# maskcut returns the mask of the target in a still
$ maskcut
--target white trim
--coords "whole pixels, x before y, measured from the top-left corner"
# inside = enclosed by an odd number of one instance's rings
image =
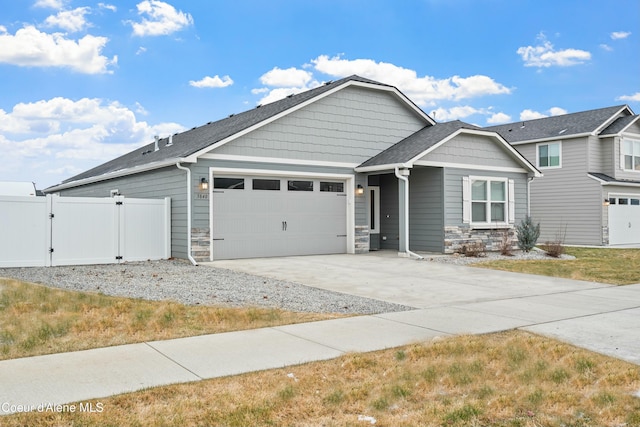
[[[632,187],[636,187],[640,188],[640,182],[638,183],[631,183],[615,181],[613,182],[603,180],[588,173],[587,177],[592,179],[598,182],[603,186],[615,186]]]
[[[511,142],[510,145],[514,146],[535,143],[541,143],[551,141],[557,141],[559,136],[564,140],[584,137],[587,136],[595,136],[595,134],[590,132],[585,132],[585,133],[566,135],[563,134],[550,137],[541,138],[529,140],[517,141]]]
[[[370,166],[360,167],[356,167],[354,171],[363,173],[370,172],[389,171],[393,171],[397,168],[404,169],[413,167],[407,163],[392,163],[394,164],[389,164]]]
[[[415,162],[414,161],[414,165],[420,166],[441,167],[446,167],[462,169],[478,170],[487,171],[505,172],[520,173],[524,173],[528,172],[526,169],[513,167],[491,166],[478,165],[458,163],[443,162],[433,161],[426,161],[420,160]]]
[[[214,154],[205,154],[199,157],[201,159],[217,160],[236,161],[241,161],[255,163],[284,164],[313,166],[330,167],[355,168],[359,163],[320,161],[298,159],[270,157],[248,156],[236,155],[218,154],[212,153]]]
[[[557,141],[541,143],[536,144],[535,152],[536,160],[536,167],[541,170],[554,169],[561,169],[563,162],[562,141],[555,140]],[[545,145],[548,147],[556,144],[559,146],[559,166],[540,166],[540,147]]]
[[[231,168],[209,167],[209,177],[211,185],[209,187],[209,224],[210,230],[213,230],[213,181],[215,174],[230,175],[268,176],[283,177],[293,177],[324,178],[345,181],[345,187],[344,191],[347,195],[346,212],[346,249],[348,254],[355,254],[355,175],[349,174],[303,172],[284,170],[273,170],[242,168]],[[213,261],[213,233],[210,233],[210,260]]]
[[[631,138],[625,137],[621,137],[619,141],[620,155],[620,169],[628,173],[635,173],[640,175],[640,170],[636,169],[627,169],[625,162],[625,156],[629,155],[624,152],[624,146],[627,141],[631,143],[631,151],[632,163],[634,162],[634,158],[638,157],[640,160],[640,153],[636,156],[634,147],[636,143],[640,144],[640,139]]]
[[[435,122],[396,88],[391,86],[385,86],[360,82],[352,80],[349,80],[344,83],[334,88],[287,109],[258,123],[204,148],[190,155],[187,159],[194,161],[201,156],[251,132],[305,107],[332,94],[350,86],[356,86],[391,92],[394,94],[423,119],[433,125]]]

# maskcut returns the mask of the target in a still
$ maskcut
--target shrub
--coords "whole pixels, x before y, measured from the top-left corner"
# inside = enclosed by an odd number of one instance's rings
[[[513,240],[509,230],[503,230],[501,233],[501,239],[499,248],[501,255],[508,256],[513,256]]]
[[[534,225],[533,221],[531,217],[527,215],[520,223],[517,227],[518,239],[518,247],[525,252],[529,252],[535,246],[540,234],[540,223]]]
[[[547,255],[555,258],[559,258],[564,253],[565,249],[564,243],[566,231],[561,231],[556,234],[556,238],[554,240],[545,242],[545,243],[541,248],[545,251]]]

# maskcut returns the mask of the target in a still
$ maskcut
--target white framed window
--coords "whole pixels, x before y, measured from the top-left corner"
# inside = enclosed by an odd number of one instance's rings
[[[562,149],[561,142],[553,142],[551,143],[543,143],[537,144],[537,167],[541,169],[550,168],[562,168]]]
[[[621,161],[622,169],[629,171],[635,171],[640,172],[640,141],[624,138],[621,143]]]
[[[515,181],[510,179],[501,177],[492,177],[471,176],[467,177],[463,177],[463,222],[470,224],[472,228],[482,228],[505,227],[515,222]]]

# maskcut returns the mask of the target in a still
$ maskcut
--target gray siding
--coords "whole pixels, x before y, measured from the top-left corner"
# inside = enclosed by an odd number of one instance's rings
[[[463,214],[463,177],[470,176],[502,177],[514,180],[515,202],[515,226],[527,215],[527,184],[528,178],[526,173],[509,173],[494,171],[481,171],[469,169],[444,168],[444,220],[445,226],[455,226],[459,227],[464,226],[462,214]]]
[[[556,169],[541,169],[544,177],[536,179],[531,183],[531,212],[533,219],[541,222],[541,231],[540,242],[556,239],[564,234],[565,244],[576,244],[600,245],[602,241],[601,209],[602,205],[600,184],[587,176],[588,168],[588,138],[562,140],[562,168]]]
[[[592,149],[590,149],[590,165],[589,172],[603,173],[610,176],[615,176],[615,169],[616,165],[615,158],[615,141],[619,138],[606,138],[600,139],[595,143],[590,142]]]
[[[461,164],[490,166],[499,167],[521,167],[506,150],[497,143],[494,138],[478,135],[462,134],[447,142],[419,160],[443,162],[449,162]]]
[[[124,197],[157,199],[171,196],[171,223],[172,257],[187,258],[187,217],[186,194],[186,171],[179,170],[176,166],[156,170],[81,186],[61,191],[61,196],[76,197],[110,197],[110,190],[117,189]]]
[[[223,154],[325,161],[360,163],[370,158],[425,126],[425,122],[392,95],[383,91],[354,87],[349,87],[317,101],[278,120],[237,139],[215,150],[214,154]]]
[[[444,252],[444,238],[443,179],[443,168],[427,168],[417,167],[412,170],[409,179],[410,208],[409,213],[410,236],[409,241],[410,250],[418,251]]]

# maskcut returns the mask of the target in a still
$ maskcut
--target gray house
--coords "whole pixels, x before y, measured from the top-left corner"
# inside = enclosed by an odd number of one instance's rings
[[[582,112],[485,128],[498,133],[544,173],[544,177],[531,182],[531,216],[541,222],[541,241],[562,238],[568,244],[605,246],[610,245],[640,245],[640,116],[634,114],[628,106],[623,105]]]
[[[438,124],[395,87],[356,76],[351,76],[160,140],[75,176],[45,191],[66,196],[107,197],[114,194],[147,198],[172,197],[172,255],[195,262],[219,259],[335,253],[359,253],[378,248],[396,250],[405,257],[416,251],[453,252],[470,240],[483,240],[491,249],[502,237],[496,230],[510,231],[528,212],[529,182],[542,174],[499,134],[457,121]]]

